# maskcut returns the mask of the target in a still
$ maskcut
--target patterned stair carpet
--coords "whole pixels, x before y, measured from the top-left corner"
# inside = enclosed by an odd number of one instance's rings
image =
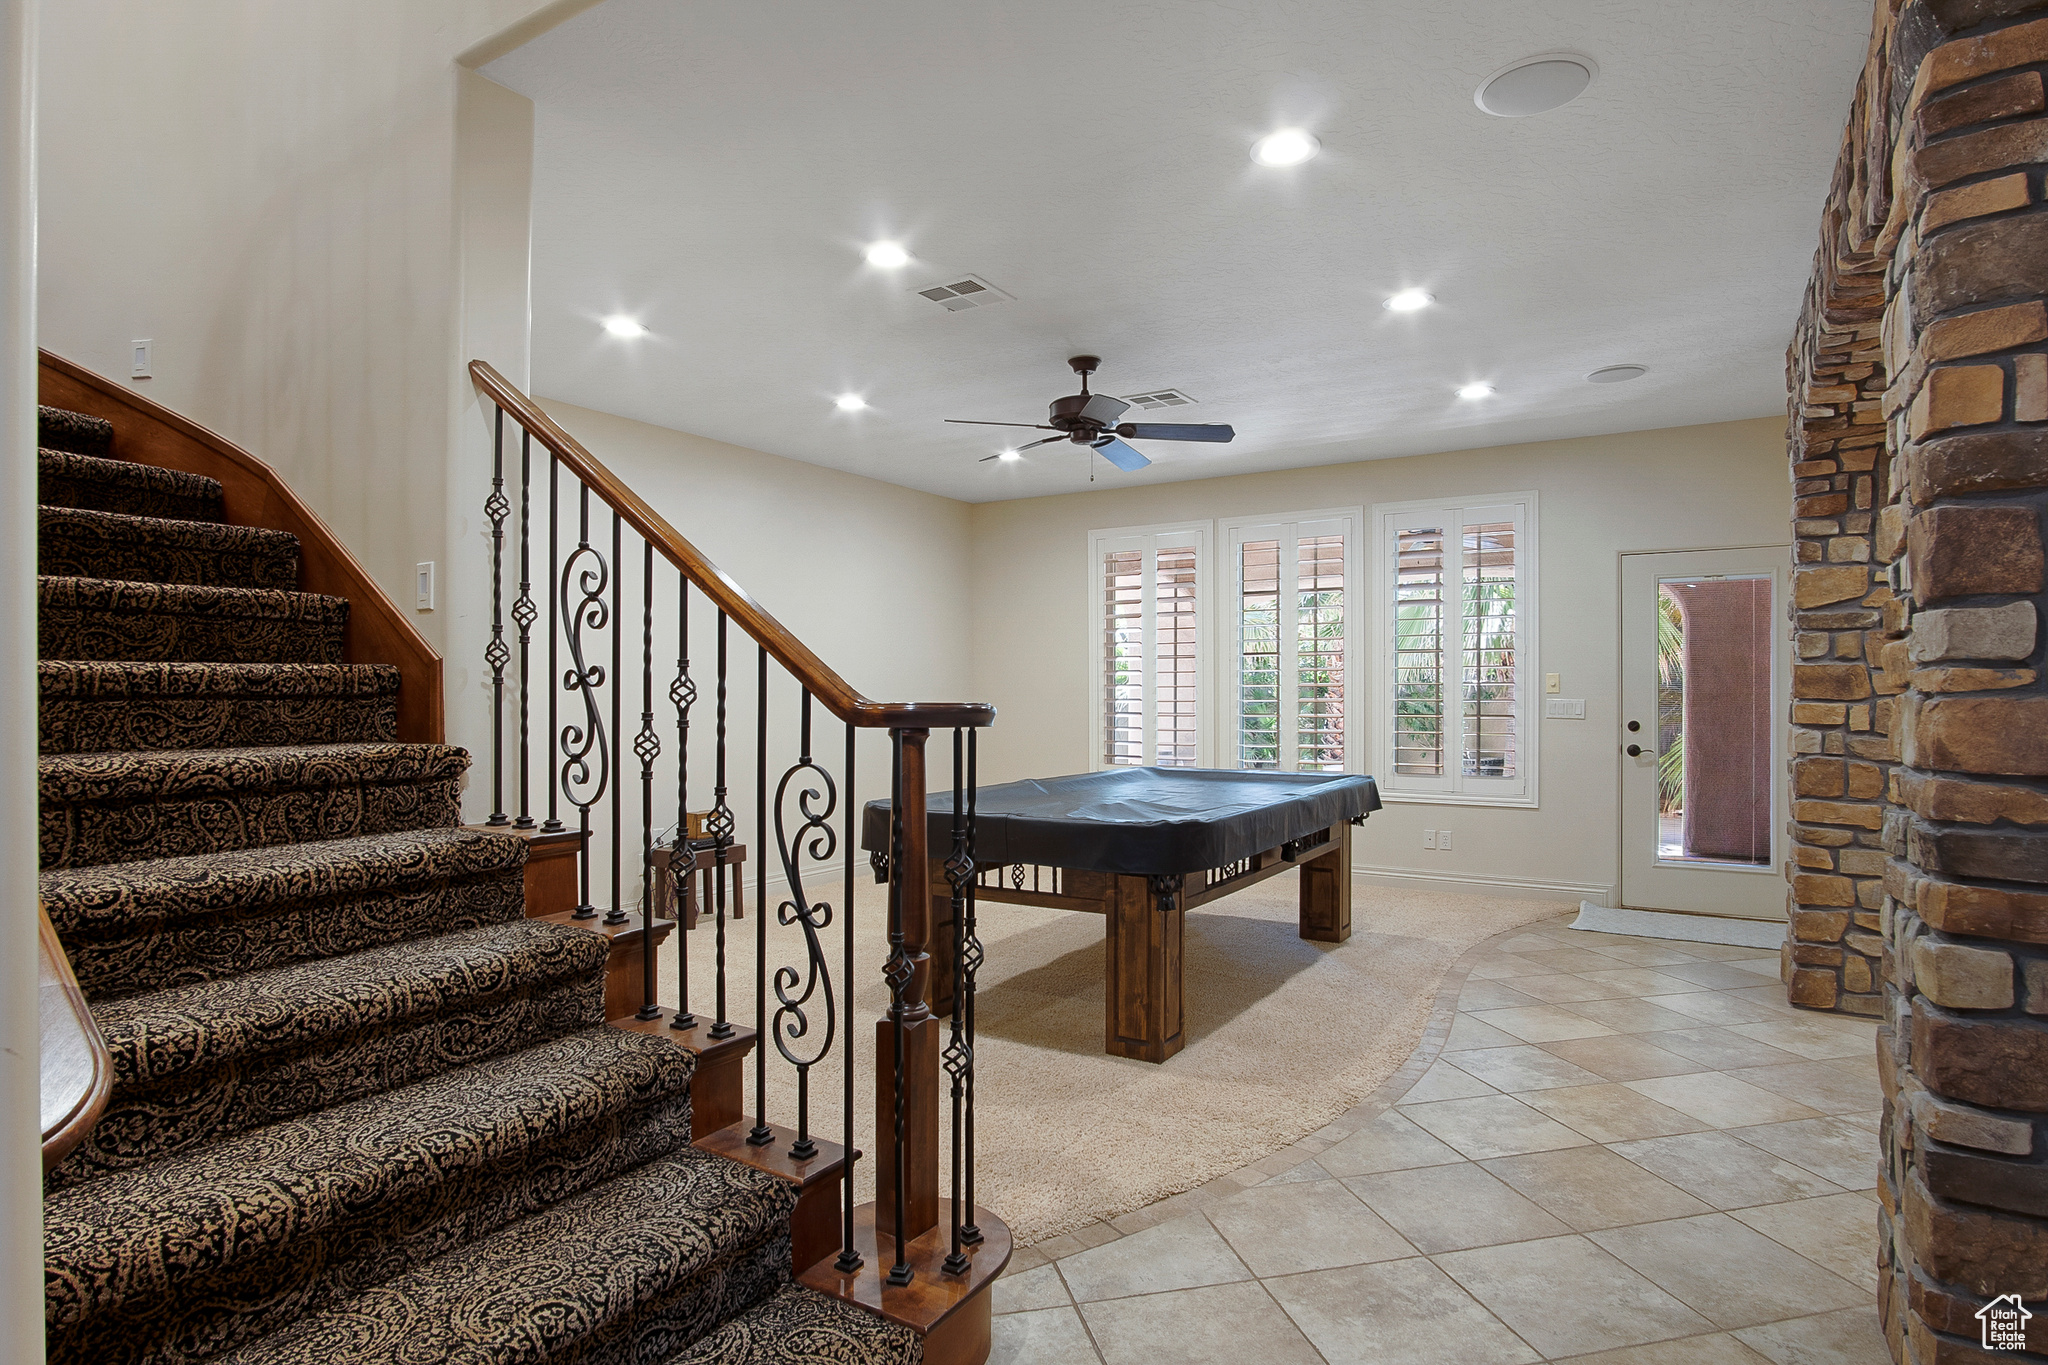
[[[93,417],[43,409],[40,463],[41,898],[63,941],[113,1059],[113,1098],[89,1137],[45,1178],[46,1329],[50,1361],[328,1365],[346,1361],[504,1365],[898,1365],[923,1358],[914,1334],[791,1283],[790,1186],[689,1145],[691,1053],[603,1023],[604,938],[524,917],[523,840],[458,826],[463,750],[397,740],[397,669],[342,662],[349,603],[300,591],[297,538],[225,522],[219,483],[113,458],[113,429]]]

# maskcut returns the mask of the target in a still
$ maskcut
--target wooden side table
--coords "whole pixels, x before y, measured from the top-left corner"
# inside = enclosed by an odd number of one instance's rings
[[[716,885],[713,879],[719,869],[715,847],[686,849],[685,858],[677,859],[672,848],[655,848],[651,856],[656,875],[656,917],[677,919],[687,931],[695,928],[700,913],[709,913],[716,903]],[[746,845],[734,844],[725,849],[723,866],[730,870],[729,910],[734,920],[744,919],[743,865],[747,854]],[[678,885],[681,890],[680,914],[676,905]]]

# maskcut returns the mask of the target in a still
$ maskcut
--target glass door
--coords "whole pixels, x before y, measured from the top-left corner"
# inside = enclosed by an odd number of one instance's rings
[[[1763,919],[1783,918],[1786,892],[1778,861],[1785,815],[1781,783],[1786,692],[1782,654],[1785,547],[1622,555],[1622,891],[1624,906]]]

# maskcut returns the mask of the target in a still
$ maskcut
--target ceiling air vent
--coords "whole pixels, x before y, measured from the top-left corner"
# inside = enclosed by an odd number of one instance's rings
[[[961,311],[1009,300],[1013,297],[978,277],[969,275],[944,284],[918,289],[913,292],[950,311]]]
[[[1125,401],[1140,409],[1155,410],[1193,405],[1197,400],[1176,389],[1167,388],[1124,396]]]

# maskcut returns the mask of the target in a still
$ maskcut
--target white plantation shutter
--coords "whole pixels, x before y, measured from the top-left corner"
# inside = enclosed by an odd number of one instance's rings
[[[1292,772],[1355,771],[1353,735],[1356,637],[1353,604],[1359,569],[1357,515],[1343,512],[1304,514],[1282,519],[1234,519],[1224,522],[1229,557],[1235,636],[1226,691],[1232,705],[1224,762],[1242,768]]]
[[[1202,579],[1207,569],[1209,529],[1206,524],[1096,532],[1090,536],[1091,604],[1097,648],[1094,765],[1099,766],[1198,766],[1201,760],[1204,707],[1202,676],[1206,654]]]
[[[1533,668],[1535,495],[1531,492],[1464,504],[1406,504],[1380,508],[1380,545],[1388,581],[1382,642],[1386,691],[1381,718],[1387,737],[1380,785],[1390,793],[1428,799],[1534,804],[1534,732],[1529,684]]]

